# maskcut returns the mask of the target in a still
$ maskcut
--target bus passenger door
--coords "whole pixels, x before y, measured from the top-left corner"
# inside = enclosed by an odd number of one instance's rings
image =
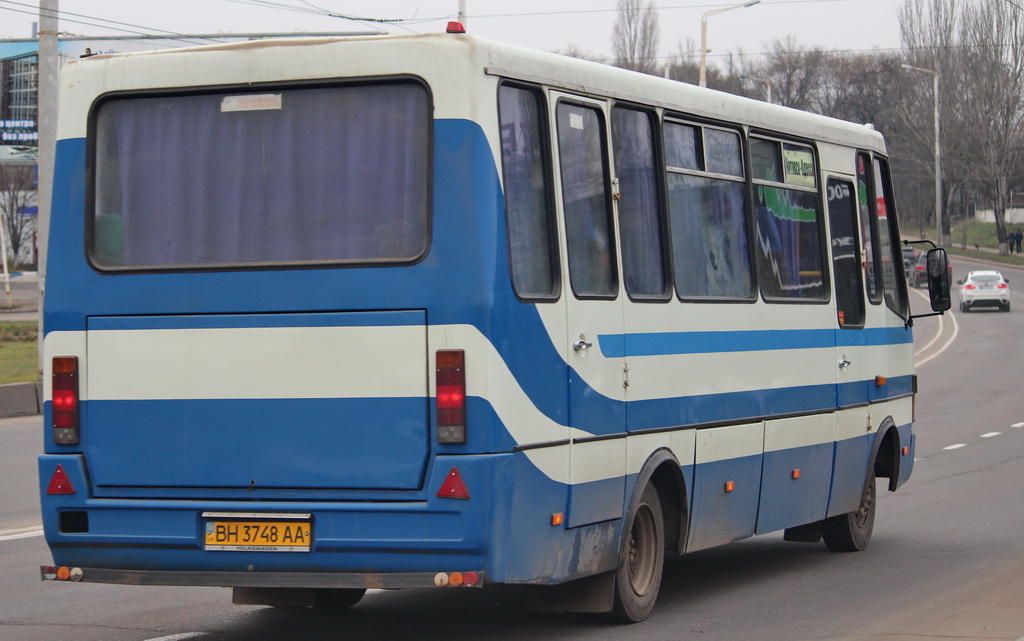
[[[836,379],[837,387],[836,450],[831,495],[828,516],[843,514],[858,509],[867,463],[866,435],[871,431],[867,386],[872,384],[866,328],[866,316],[861,247],[858,234],[857,201],[852,177],[828,177],[826,191],[832,254],[834,298],[836,309]]]
[[[565,302],[568,344],[565,349],[569,369],[569,415],[571,439],[570,495],[567,525],[573,527],[619,518],[623,515],[625,459],[625,402],[622,299],[618,277],[612,186],[609,158],[606,104],[567,95],[555,95],[555,130],[559,204],[565,261],[563,281],[571,286],[562,294]]]

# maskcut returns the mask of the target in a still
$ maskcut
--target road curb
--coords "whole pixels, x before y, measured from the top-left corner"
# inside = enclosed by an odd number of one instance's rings
[[[35,415],[40,414],[42,405],[41,400],[41,383],[16,383],[0,385],[0,418]]]

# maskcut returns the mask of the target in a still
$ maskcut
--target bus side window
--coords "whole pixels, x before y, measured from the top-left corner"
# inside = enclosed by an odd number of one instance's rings
[[[546,111],[541,94],[538,90],[503,84],[499,90],[499,113],[501,130],[503,174],[511,275],[514,288],[519,298],[531,300],[553,300],[559,298],[558,259],[552,201],[551,173],[548,158]]]
[[[905,277],[901,277],[903,264],[897,218],[887,162],[876,156],[873,160],[878,229],[883,265],[882,275],[884,296],[887,306],[903,319],[908,318],[909,308]]]
[[[754,206],[757,225],[758,273],[762,296],[769,301],[824,301],[829,299],[822,242],[823,232],[817,189],[815,156],[812,147],[762,139],[751,139],[754,184]]]
[[[827,183],[827,202],[831,236],[833,272],[838,321],[839,326],[844,328],[863,327],[865,316],[865,309],[861,271],[859,261],[860,254],[857,230],[857,215],[855,205],[853,184],[845,180],[830,178]]]
[[[747,195],[744,179],[741,139],[738,132],[666,120],[664,127],[665,152],[675,284],[678,296],[683,299],[721,299],[752,300],[755,293],[746,211]]]
[[[868,167],[870,163],[869,156],[865,153],[859,153],[857,158],[858,172],[858,209],[860,216],[861,229],[864,245],[864,277],[867,288],[868,300],[873,304],[880,304],[882,299],[880,279],[881,272],[878,260],[879,255],[875,230],[875,221],[872,204],[874,200],[874,193]]]
[[[601,112],[594,108],[561,101],[556,110],[558,143],[570,281],[574,294],[581,298],[615,298],[618,292],[611,220],[611,207],[604,121]]]
[[[618,207],[624,282],[627,293],[633,298],[641,300],[664,300],[668,294],[668,283],[665,260],[663,222],[661,214],[653,120],[648,112],[616,106],[613,110],[612,122],[615,174],[619,180],[620,196]]]

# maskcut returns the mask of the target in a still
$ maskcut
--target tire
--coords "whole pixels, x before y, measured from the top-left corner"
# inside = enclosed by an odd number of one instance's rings
[[[314,607],[318,609],[339,611],[348,609],[355,605],[361,600],[367,589],[359,588],[350,588],[348,589],[319,589],[316,594]]]
[[[960,303],[960,310],[962,313],[966,313],[969,311],[969,307],[962,300]]]
[[[830,550],[838,552],[850,552],[861,551],[867,547],[872,536],[876,510],[876,479],[872,476],[863,493],[860,508],[856,511],[837,517],[834,525],[823,534],[824,542]]]
[[[644,489],[639,502],[627,521],[614,582],[614,605],[610,617],[617,622],[636,623],[645,620],[652,610],[659,592],[663,569],[665,540],[663,514],[658,493],[652,483]]]
[[[1003,305],[1001,305],[1001,311],[1005,312],[1009,312],[1011,308],[1011,306],[1010,302],[1008,302]]]

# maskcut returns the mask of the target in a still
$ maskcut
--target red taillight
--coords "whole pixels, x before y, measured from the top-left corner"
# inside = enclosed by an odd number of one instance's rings
[[[79,443],[79,410],[78,359],[73,356],[68,357],[54,357],[52,363],[52,401],[51,405],[53,436],[54,443],[61,445],[73,445]]]
[[[444,444],[460,444],[466,442],[466,412],[464,350],[439,350],[436,354],[436,399],[437,433],[438,442]]]
[[[1007,289],[1008,287],[1008,285],[1004,283],[1002,283],[997,286],[1000,289]]]
[[[923,265],[917,265],[915,269],[918,271],[922,271],[922,272],[926,270],[926,267]]]
[[[964,284],[964,289],[968,290],[972,290],[976,289],[975,285],[967,284],[965,286]]]

